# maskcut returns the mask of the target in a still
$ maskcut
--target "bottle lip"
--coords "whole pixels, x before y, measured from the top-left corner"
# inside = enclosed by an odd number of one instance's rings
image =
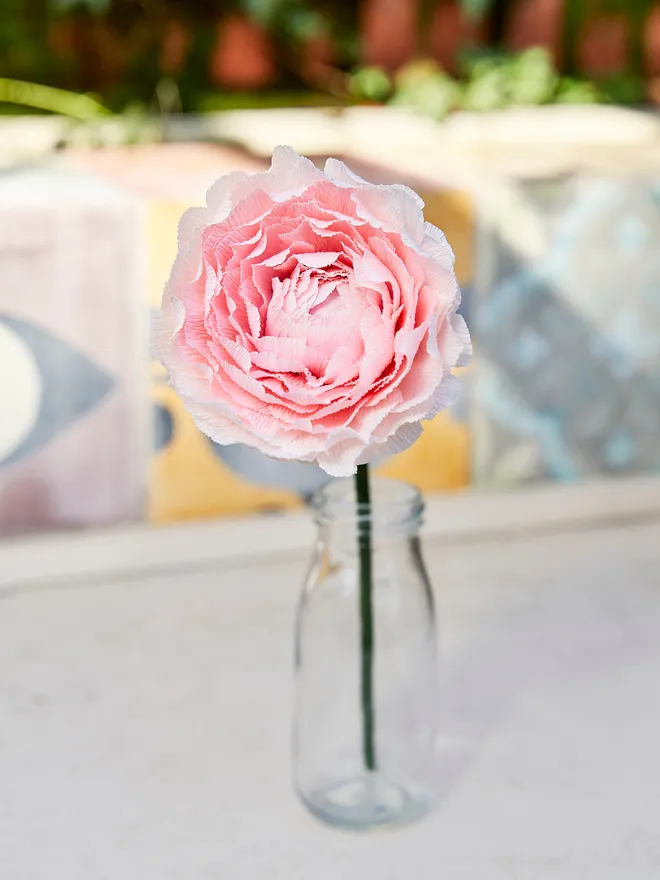
[[[413,485],[400,481],[374,476],[370,479],[371,501],[370,506],[357,502],[354,479],[336,479],[317,490],[310,501],[316,522],[320,525],[327,525],[337,522],[370,522],[375,525],[391,527],[419,525],[424,508],[424,502],[420,491]]]

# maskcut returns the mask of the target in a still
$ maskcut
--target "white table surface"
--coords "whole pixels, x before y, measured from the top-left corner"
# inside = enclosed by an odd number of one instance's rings
[[[660,521],[653,518],[648,494],[644,516],[630,508],[620,523],[578,525],[513,534],[481,532],[448,541],[431,528],[425,551],[436,589],[443,630],[444,791],[433,816],[411,828],[362,836],[326,829],[307,815],[290,790],[289,745],[293,611],[307,556],[293,540],[279,552],[264,539],[268,552],[238,552],[234,523],[162,530],[144,539],[151,567],[120,563],[141,532],[0,545],[0,569],[6,573],[0,596],[0,877],[4,880],[359,880],[657,880],[660,876]],[[113,561],[105,574],[79,562],[96,542]],[[561,496],[550,494],[519,517],[533,524]],[[226,548],[214,563],[195,543],[201,535]],[[479,504],[460,500],[458,508],[480,520]],[[177,543],[190,549],[177,567],[170,556]],[[73,574],[45,569],[66,557]],[[37,578],[34,559],[39,553],[44,569]],[[304,519],[293,519],[299,530],[306,543]],[[190,547],[197,547],[200,564],[195,566]],[[284,533],[278,520],[270,536]]]

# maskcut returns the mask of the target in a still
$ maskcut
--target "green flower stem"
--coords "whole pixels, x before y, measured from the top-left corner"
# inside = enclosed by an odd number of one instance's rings
[[[357,467],[356,482],[356,490],[359,513],[358,524],[358,534],[360,569],[360,589],[359,593],[361,652],[361,696],[364,764],[368,771],[376,771],[374,684],[374,650],[375,646],[373,612],[372,543],[369,474],[368,465],[361,465]]]

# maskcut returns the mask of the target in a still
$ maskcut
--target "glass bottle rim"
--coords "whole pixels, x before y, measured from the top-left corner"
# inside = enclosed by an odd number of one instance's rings
[[[340,522],[344,523],[351,522],[356,523],[369,522],[374,526],[391,528],[402,527],[415,528],[420,525],[424,507],[424,502],[420,491],[414,486],[405,482],[381,477],[371,476],[370,481],[370,506],[357,502],[355,483],[354,479],[335,479],[317,490],[311,500],[311,506],[317,525],[327,525]]]

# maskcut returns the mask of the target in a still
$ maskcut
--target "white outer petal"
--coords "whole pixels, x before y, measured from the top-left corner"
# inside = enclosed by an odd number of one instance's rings
[[[461,367],[467,366],[471,362],[472,356],[472,344],[469,331],[465,321],[462,316],[458,314],[453,314],[450,320],[452,328],[454,332],[461,342],[462,347],[462,351],[457,361],[456,366]]]
[[[349,187],[358,186],[371,186],[371,184],[356,174],[343,162],[335,158],[328,158],[325,163],[324,170],[325,175],[334,182],[340,185]]]
[[[462,387],[460,381],[449,372],[445,377],[432,395],[425,408],[426,410],[423,420],[429,420],[433,418],[441,411],[448,408],[457,402],[462,392]]]
[[[383,455],[390,456],[400,453],[411,447],[419,438],[422,434],[422,428],[418,421],[414,423],[407,423],[399,427],[391,437],[387,441],[370,447],[369,454],[369,462],[374,459]]]
[[[201,239],[203,227],[202,217],[207,211],[202,208],[192,208],[184,212],[178,227],[179,244],[177,254],[164,290],[160,313],[155,322],[152,334],[152,349],[156,357],[168,368],[169,354],[171,341],[184,324],[185,311],[181,300],[178,295],[185,285],[196,278],[201,268]]]
[[[208,211],[206,223],[218,223],[226,219],[234,207],[245,198],[258,190],[264,191],[275,201],[283,201],[301,193],[310,186],[324,179],[323,173],[308,159],[301,156],[289,146],[278,146],[274,149],[271,165],[268,171],[254,174],[238,171],[223,176],[216,181],[209,190],[206,196]]]
[[[437,227],[427,221],[424,224],[424,235],[419,249],[425,256],[449,270],[453,270],[455,259],[454,253],[446,238],[445,234]]]
[[[332,158],[326,161],[324,170],[328,178],[338,186],[356,189],[358,198],[356,200],[364,218],[375,225],[400,234],[413,245],[421,245],[424,237],[424,220],[423,216],[424,202],[414,190],[401,184],[371,184],[352,172],[342,161]],[[382,208],[378,203],[382,199]]]
[[[265,188],[275,201],[284,201],[292,195],[299,194],[312,185],[324,179],[324,173],[308,159],[299,155],[292,147],[280,145],[275,147],[270,170],[265,174],[270,175],[269,185],[272,180],[272,188]]]
[[[191,207],[184,212],[179,221],[177,232],[178,248],[187,247],[192,240],[196,237],[197,232],[209,222],[207,208],[201,207]]]
[[[228,215],[234,203],[232,197],[233,191],[239,184],[247,181],[253,176],[243,171],[237,171],[222,176],[214,182],[207,192],[206,197],[207,209],[205,222],[209,224],[222,222]]]

